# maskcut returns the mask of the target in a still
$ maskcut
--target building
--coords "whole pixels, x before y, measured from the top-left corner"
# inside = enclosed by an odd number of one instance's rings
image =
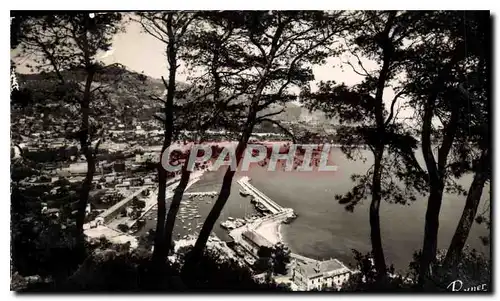
[[[265,238],[264,237],[253,230],[249,230],[242,233],[242,238],[241,245],[256,257],[258,257],[258,251],[259,251],[261,247],[266,247],[270,248],[274,245]]]
[[[293,280],[301,290],[311,290],[316,289],[320,290],[324,288],[329,288],[333,287],[340,288],[343,283],[347,281],[352,273],[353,272],[336,259],[330,259],[330,260],[305,263],[297,260],[292,270]]]
[[[68,169],[71,174],[86,174],[87,172],[87,163],[85,162],[76,162],[78,163],[73,163],[69,165]]]

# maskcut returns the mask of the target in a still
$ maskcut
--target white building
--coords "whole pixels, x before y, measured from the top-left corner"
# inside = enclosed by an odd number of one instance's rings
[[[297,260],[295,265],[293,268],[293,282],[302,290],[311,290],[315,289],[320,290],[324,288],[331,287],[340,288],[343,283],[347,281],[352,273],[353,272],[336,259],[331,259],[326,261],[318,261],[315,263],[303,263]]]
[[[85,162],[79,162],[70,164],[67,170],[72,174],[85,174],[87,171],[87,163]]]

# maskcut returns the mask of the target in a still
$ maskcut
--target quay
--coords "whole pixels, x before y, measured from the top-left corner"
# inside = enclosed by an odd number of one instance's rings
[[[279,232],[279,228],[280,224],[287,220],[296,217],[292,208],[284,208],[272,200],[252,185],[249,177],[245,176],[240,178],[237,182],[240,186],[258,202],[265,206],[271,213],[246,224],[243,226],[229,231],[229,235],[235,242],[244,246],[249,250],[254,250],[250,253],[256,254],[251,242],[247,243],[249,235],[260,242],[265,245],[271,245],[282,241]]]
[[[318,260],[303,256],[295,253],[291,253],[291,257],[298,261],[300,261],[304,263],[317,263],[318,261]]]
[[[240,248],[244,250],[245,254],[245,261],[250,262],[258,259],[259,249],[262,247],[271,247],[277,243],[283,243],[280,232],[281,223],[296,217],[292,208],[284,208],[272,200],[253,186],[250,182],[250,178],[245,176],[237,181],[240,186],[259,203],[265,207],[271,213],[230,231],[229,235]],[[334,287],[339,288],[347,281],[353,272],[339,260],[335,259],[324,260],[322,261],[306,257],[295,253],[291,253],[290,273],[286,276],[275,276],[275,281],[290,283],[294,290],[309,290],[316,289],[320,290],[325,287]],[[259,278],[259,275],[254,276]]]
[[[184,193],[184,196],[214,196],[218,195],[218,192],[216,191],[210,191],[206,192],[188,192]]]
[[[146,214],[151,210],[157,206],[157,201],[158,191],[157,188],[153,194],[152,192],[146,203],[146,205],[141,215],[138,219],[133,220],[129,220],[128,226],[131,227],[135,225],[138,220],[143,219]],[[175,190],[178,184],[177,184],[180,179],[180,175],[175,178],[167,182],[165,201],[173,197]],[[192,173],[190,180],[186,186],[185,190],[187,190],[193,185],[200,180],[202,175],[203,175],[203,171],[197,171]],[[184,193],[185,196],[189,193]]]
[[[127,197],[121,201],[115,204],[99,215],[95,220],[102,219],[103,223],[105,224],[109,222],[119,214],[120,210],[126,207],[134,198],[135,197],[139,196],[142,192],[149,188],[150,187],[144,186],[143,186]]]
[[[242,188],[246,190],[249,194],[255,198],[255,200],[265,206],[272,214],[276,214],[281,212],[285,209],[284,208],[280,206],[280,205],[273,201],[263,193],[249,183],[250,179],[249,177],[245,176],[241,178],[236,182],[242,187]]]

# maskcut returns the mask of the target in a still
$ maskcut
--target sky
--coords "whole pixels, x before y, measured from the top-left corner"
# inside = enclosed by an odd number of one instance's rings
[[[168,70],[165,53],[165,44],[147,33],[142,32],[140,24],[133,22],[129,22],[125,27],[125,31],[116,35],[113,40],[112,51],[100,60],[107,64],[119,63],[134,71],[141,72],[154,78],[160,78],[168,75]],[[343,82],[348,86],[356,84],[363,80],[363,76],[356,74],[348,65],[342,68],[338,67],[341,62],[349,59],[349,57],[337,58],[337,57],[328,59],[326,64],[321,66],[313,66],[313,72],[315,76],[315,81],[311,85],[313,92],[317,82],[327,80],[334,80],[339,83]],[[384,92],[384,99],[386,107],[390,107],[390,103],[394,95],[394,91],[388,87]],[[370,71],[376,69],[377,65],[373,62],[366,60],[362,60],[365,68]],[[178,81],[186,81],[187,74],[181,65],[177,77]],[[24,63],[17,67],[17,72],[24,73],[30,73],[25,65],[29,60],[23,59]],[[409,117],[411,113],[405,109],[400,111],[399,118]],[[17,52],[18,51],[11,51],[11,59],[15,56]],[[356,60],[351,58],[351,62],[356,66]]]

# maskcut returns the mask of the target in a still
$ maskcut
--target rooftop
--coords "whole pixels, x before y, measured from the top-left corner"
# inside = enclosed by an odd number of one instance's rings
[[[273,245],[272,243],[262,236],[256,232],[252,230],[251,231],[247,231],[242,233],[242,237],[243,236],[256,244],[260,247],[264,246],[268,247],[272,247]]]
[[[324,274],[329,273],[336,274],[343,271],[348,269],[340,262],[336,259],[331,259],[324,261],[319,261],[315,264],[307,263],[309,264],[299,264],[299,265],[305,273],[306,276],[310,278]]]

